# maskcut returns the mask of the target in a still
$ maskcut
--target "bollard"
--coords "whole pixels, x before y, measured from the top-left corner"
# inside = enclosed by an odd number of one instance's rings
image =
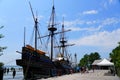
[[[3,68],[0,68],[0,80],[3,80]]]

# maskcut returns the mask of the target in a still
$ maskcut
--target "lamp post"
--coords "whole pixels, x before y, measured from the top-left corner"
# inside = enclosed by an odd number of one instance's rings
[[[75,67],[77,67],[77,54],[75,53],[74,57],[75,55]]]

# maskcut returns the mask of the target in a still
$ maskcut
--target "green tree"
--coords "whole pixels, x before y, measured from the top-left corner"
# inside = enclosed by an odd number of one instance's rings
[[[90,55],[86,54],[84,56],[80,61],[79,66],[87,66],[88,64],[88,60],[89,56]]]
[[[120,77],[120,42],[117,44],[119,44],[116,48],[112,50],[111,54],[110,52],[110,56],[111,58],[113,63],[114,63],[116,70],[117,73]]]
[[[100,56],[98,52],[93,52],[95,53],[91,53],[89,56],[89,62],[91,65],[94,61],[95,60],[101,59],[100,58]]]
[[[0,68],[4,65],[1,61],[0,63]]]
[[[115,49],[114,48],[110,54],[110,56],[112,60],[112,63],[113,61],[116,67],[120,67],[120,43]]]
[[[4,49],[6,49],[6,47],[1,47],[0,45],[0,52],[3,52]],[[0,39],[4,37],[1,33],[0,35]],[[0,28],[1,29],[4,27],[2,26]]]
[[[6,47],[1,47],[0,45],[0,53],[1,51],[2,53],[5,48],[6,50]],[[4,37],[1,33],[0,35],[0,39]],[[4,65],[1,61],[0,63],[0,67]],[[0,28],[1,29],[4,27],[2,26]],[[1,57],[1,53],[0,54]]]
[[[86,66],[90,68],[90,66],[94,61],[95,60],[101,59],[100,58],[100,56],[98,52],[96,52],[92,53],[88,54],[90,55],[86,54],[84,55],[83,58],[82,57],[79,63],[79,66]]]

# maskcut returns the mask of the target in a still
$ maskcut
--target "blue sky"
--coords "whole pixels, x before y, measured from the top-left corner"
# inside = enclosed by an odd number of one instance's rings
[[[72,55],[73,57],[75,53],[77,53],[78,61],[82,58],[84,54],[89,54],[92,52],[99,52],[102,58],[107,58],[109,57],[109,53],[117,46],[120,39],[119,34],[120,36],[120,1],[118,0],[56,0],[54,1],[56,12],[56,19],[58,23],[62,22],[63,15],[64,17],[64,21],[65,29],[72,29],[72,31],[65,34],[67,38],[69,43],[74,43],[75,45],[71,47],[68,47],[68,52],[73,54]],[[32,31],[34,24],[33,20],[28,1],[30,1],[32,5],[33,9],[34,12],[38,14],[39,24],[41,35],[46,35],[47,33],[47,27],[50,15],[51,15],[51,10],[53,2],[52,0],[0,0],[0,26],[4,26],[4,28],[0,30],[0,33],[4,34],[5,38],[0,39],[0,46],[7,46],[8,48],[3,51],[4,55],[0,56],[0,61],[5,63],[5,65],[13,64],[14,65],[15,64],[15,60],[21,57],[21,55],[15,52],[18,51],[16,50],[21,51],[21,47],[23,46],[23,39],[24,27],[26,27],[26,43],[30,43],[30,39],[32,32]],[[61,25],[58,25],[57,28],[61,29]]]

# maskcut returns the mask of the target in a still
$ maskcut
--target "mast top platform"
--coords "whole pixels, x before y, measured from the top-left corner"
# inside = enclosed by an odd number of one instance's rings
[[[49,27],[48,30],[52,32],[56,31],[58,29],[55,27]]]

